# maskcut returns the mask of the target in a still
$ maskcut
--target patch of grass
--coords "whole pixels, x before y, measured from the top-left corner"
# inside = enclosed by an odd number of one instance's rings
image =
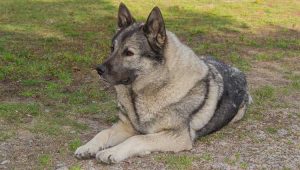
[[[52,160],[52,156],[48,154],[41,154],[43,155],[39,155],[38,160],[39,165],[43,167],[46,167],[51,165]]]
[[[62,83],[65,85],[69,85],[72,81],[72,76],[70,72],[66,71],[62,71],[58,73],[57,76],[61,82]]]
[[[48,135],[55,136],[61,135],[65,132],[63,130],[62,132],[62,127],[57,124],[52,124],[52,122],[46,121],[41,121],[37,123],[34,127],[30,129],[31,132],[36,133],[40,133]]]
[[[61,31],[67,36],[72,37],[78,37],[79,35],[78,31],[76,31],[76,29],[74,25],[72,24],[63,24],[65,23],[56,25],[56,28]]]
[[[291,49],[295,47],[295,48],[299,47],[300,43],[300,41],[297,39],[293,37],[292,37],[288,39],[286,38],[267,38],[266,40],[267,44],[266,45],[270,48],[274,48],[287,49]]]
[[[276,134],[277,133],[277,129],[273,127],[268,127],[267,126],[266,131],[271,134]]]
[[[116,114],[118,110],[118,108],[115,102],[111,101],[107,101],[109,102],[97,103],[93,103],[93,102],[89,104],[80,106],[81,107],[76,107],[75,112],[84,115],[93,115],[100,118],[108,123],[113,123],[117,122],[118,118],[118,117]]]
[[[260,109],[260,107],[256,105],[252,104],[248,109],[247,113],[248,113],[250,114],[246,114],[245,117],[246,121],[248,119],[254,120],[261,121],[264,119],[263,109]]]
[[[24,117],[31,116],[36,116],[41,114],[41,109],[39,104],[37,103],[0,103],[0,118],[2,118],[6,120],[11,123],[20,123]]]
[[[203,153],[205,154],[201,155],[201,159],[202,159],[209,162],[212,161],[213,161],[213,159],[212,155],[208,153]]]
[[[226,157],[224,158],[224,162],[228,164],[229,165],[234,166],[238,165],[239,167],[243,169],[247,169],[249,165],[247,164],[249,163],[241,161],[241,157],[240,153],[238,153],[234,154],[234,155],[230,157]]]
[[[260,61],[275,61],[283,58],[283,55],[277,53],[275,54],[270,54],[260,53],[255,56],[255,60]]]
[[[244,169],[248,169],[249,165],[247,164],[249,163],[243,162],[240,163],[240,168]]]
[[[92,103],[87,105],[86,105],[82,107],[78,108],[76,112],[80,114],[95,114],[100,112],[101,110],[101,105],[97,103]]]
[[[7,140],[13,137],[14,136],[16,135],[12,132],[5,130],[6,131],[1,131],[0,134],[0,142],[6,141]]]
[[[192,165],[193,159],[195,158],[185,155],[169,155],[165,154],[167,155],[162,155],[155,157],[155,160],[158,161],[163,162],[171,169],[189,169]]]
[[[73,152],[80,146],[82,145],[81,141],[78,139],[74,139],[76,140],[72,140],[69,144],[69,150]]]
[[[255,90],[254,95],[254,100],[255,104],[260,105],[262,105],[271,101],[275,99],[275,88],[273,86],[267,85],[265,86],[263,86]]]
[[[42,80],[29,79],[27,80],[22,80],[21,83],[23,86],[37,86],[45,82]]]
[[[104,119],[107,123],[116,123],[119,119],[117,115],[115,114],[108,114],[110,115],[106,115]]]
[[[54,55],[54,58],[61,61],[63,63],[61,64],[69,65],[70,63],[75,64],[78,66],[85,66],[92,63],[93,61],[91,56],[87,55],[81,55],[77,53],[69,52],[64,52],[64,53],[56,55],[55,57]]]
[[[26,97],[31,97],[35,96],[35,92],[31,90],[27,90],[27,91],[20,92],[22,93],[19,95]]]
[[[47,116],[42,117],[39,119],[38,119],[36,124],[31,128],[29,129],[34,133],[40,133],[52,136],[57,136],[65,134],[65,135],[70,134],[70,132],[63,129],[64,126],[70,126],[73,130],[78,131],[83,131],[88,129],[88,126],[84,124],[78,122],[72,119],[65,117],[49,117],[51,116],[50,114],[48,118]]]
[[[48,82],[44,89],[43,89],[42,93],[50,99],[55,100],[59,100],[66,96],[62,91],[63,85],[59,83],[55,82]]]
[[[288,77],[288,79],[292,81],[290,86],[292,86],[290,87],[296,90],[300,90],[300,75],[292,74],[291,73]]]
[[[260,87],[253,92],[251,93],[253,98],[253,104],[250,105],[248,112],[250,114],[246,114],[245,117],[247,119],[252,119],[260,121],[263,120],[264,116],[263,112],[268,108],[265,106],[269,105],[273,107],[282,107],[280,106],[284,104],[282,102],[281,105],[277,105],[280,103],[276,102],[276,96],[279,90],[270,85],[266,85],[261,87]]]
[[[233,53],[235,54],[231,54],[229,57],[230,61],[234,64],[233,65],[237,67],[243,71],[249,71],[251,67],[250,63],[245,59],[241,57],[237,54]]]
[[[80,166],[81,165],[74,165],[69,168],[71,170],[82,170]]]

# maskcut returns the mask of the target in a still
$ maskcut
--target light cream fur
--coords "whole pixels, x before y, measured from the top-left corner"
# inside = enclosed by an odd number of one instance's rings
[[[193,116],[192,120],[190,123],[190,127],[195,131],[199,130],[207,124],[214,114],[217,104],[218,101],[221,96],[222,93],[219,92],[223,90],[223,86],[219,86],[224,83],[222,83],[222,77],[219,76],[214,79],[210,79],[209,84],[209,90],[207,99],[205,102],[205,104],[201,110]],[[210,68],[212,69],[216,69],[215,68],[211,66]]]
[[[94,157],[98,151],[102,150],[109,147],[114,146],[122,142],[136,133],[128,121],[126,122],[120,121],[114,125],[110,128],[102,131],[95,136],[94,138],[84,145],[78,148],[75,152],[75,156],[80,159],[85,158]]]
[[[207,75],[208,69],[207,65],[201,60],[199,60],[198,56],[189,48],[180,42],[176,36],[172,32],[167,32],[168,40],[165,55],[166,62],[164,66],[156,72],[150,75],[145,76],[141,79],[136,80],[133,84],[132,89],[138,94],[140,94],[136,101],[138,106],[141,107],[138,109],[145,112],[140,114],[145,116],[141,119],[149,120],[157,115],[154,114],[163,108],[179,101],[186,96],[189,91],[194,87],[197,82],[201,80]],[[157,89],[153,89],[149,88],[145,90],[145,86],[146,86],[154,80],[167,80],[167,84],[161,88]]]
[[[148,154],[155,151],[169,151],[178,152],[184,150],[190,150],[192,147],[192,142],[188,134],[188,130],[185,128],[185,132],[179,133],[182,135],[172,133],[167,131],[163,131],[158,133],[145,135],[140,135],[134,136],[128,139],[122,143],[114,147],[98,152],[96,156],[97,160],[108,163],[116,163],[121,161],[127,158],[138,155],[143,155]]]

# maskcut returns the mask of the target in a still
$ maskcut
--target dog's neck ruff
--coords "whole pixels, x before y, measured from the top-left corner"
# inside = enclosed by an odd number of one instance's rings
[[[147,107],[149,112],[154,114],[162,108],[177,102],[187,95],[188,92],[201,80],[208,74],[208,68],[206,64],[188,47],[180,42],[176,36],[172,33],[167,31],[168,42],[166,46],[164,55],[165,61],[161,67],[149,75],[145,75],[141,78],[136,80],[132,85],[132,89],[137,96],[137,100],[144,104],[143,100],[147,101]]]

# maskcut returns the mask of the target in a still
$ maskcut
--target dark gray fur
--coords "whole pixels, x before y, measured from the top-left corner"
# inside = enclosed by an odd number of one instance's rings
[[[211,64],[215,67],[222,76],[223,80],[224,90],[222,96],[219,101],[215,112],[213,116],[209,122],[201,129],[196,132],[198,137],[210,134],[220,129],[231,121],[238,111],[244,104],[248,104],[248,99],[249,97],[247,91],[247,84],[245,76],[242,72],[237,69],[233,69],[233,68],[221,62],[217,61],[211,57],[207,57],[205,60],[206,63]]]

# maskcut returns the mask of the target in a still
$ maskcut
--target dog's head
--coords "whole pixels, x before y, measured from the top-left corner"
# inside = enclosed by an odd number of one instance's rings
[[[101,77],[113,85],[122,84],[128,85],[134,82],[139,77],[144,76],[156,70],[158,66],[164,63],[163,52],[164,54],[164,48],[167,40],[165,26],[161,13],[158,7],[153,8],[147,19],[146,23],[137,23],[126,6],[122,2],[119,7],[118,16],[118,30],[112,39],[111,46],[111,52],[105,61],[101,64],[97,66],[97,71]]]

